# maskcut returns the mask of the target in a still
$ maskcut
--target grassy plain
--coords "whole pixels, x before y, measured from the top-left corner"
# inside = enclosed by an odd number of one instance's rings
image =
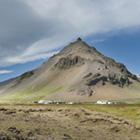
[[[83,104],[71,105],[48,105],[26,104],[0,104],[0,140],[88,140],[140,140],[140,104],[130,105],[113,105],[109,106],[105,105]]]

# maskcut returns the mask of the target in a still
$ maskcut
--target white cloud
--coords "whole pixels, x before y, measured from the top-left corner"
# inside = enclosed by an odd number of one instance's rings
[[[140,20],[139,16],[140,12],[140,2],[137,0],[116,0],[118,1],[112,0],[105,1],[103,0],[26,0],[27,4],[31,6],[34,11],[44,18],[50,18],[51,21],[53,18],[56,23],[55,25],[59,27],[61,25],[57,25],[59,22],[64,25],[67,24],[68,29],[71,31],[75,31],[75,33],[79,32],[79,34],[83,34],[83,35],[91,33],[97,33],[102,32],[129,27],[140,25]]]
[[[16,56],[11,59],[12,58],[7,58],[7,60],[6,61],[10,64],[24,63],[34,61],[39,59],[43,59],[48,58],[52,56],[57,53],[59,52],[57,51],[52,51],[54,52],[42,53],[39,54],[38,52],[36,55],[24,55]]]
[[[7,70],[0,70],[0,75],[5,74],[13,73],[13,71]]]
[[[0,35],[0,47],[3,51],[0,54],[0,66],[10,65],[18,63],[24,63],[29,61],[33,61],[39,59],[43,59],[50,56],[70,41],[80,36],[85,37],[91,35],[95,35],[99,33],[103,33],[115,31],[128,28],[127,29],[135,27],[140,25],[140,17],[139,19],[140,11],[140,1],[136,0],[99,0],[19,0],[21,1],[13,0],[12,3],[10,0],[5,0],[6,10],[1,10],[0,18],[3,17],[1,21],[3,24],[0,23],[0,30],[4,32]],[[5,13],[11,16],[5,21]],[[8,4],[6,6],[6,2],[8,3],[11,2],[9,7],[12,9],[8,11]],[[23,8],[21,9],[17,9],[13,6]],[[14,16],[11,15],[12,11]],[[0,3],[1,6],[4,3]],[[16,11],[13,10],[16,9]]]

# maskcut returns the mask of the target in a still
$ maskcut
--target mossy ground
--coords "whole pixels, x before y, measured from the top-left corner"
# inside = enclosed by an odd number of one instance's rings
[[[46,88],[42,88],[41,90],[38,90],[35,92],[31,89],[28,88],[28,89],[18,92],[17,92],[10,94],[4,94],[0,96],[0,103],[12,103],[10,102],[15,103],[34,103],[32,102],[37,101],[42,99],[46,99],[46,96],[50,94],[53,94],[57,92],[61,92],[66,88],[58,87],[44,87]]]

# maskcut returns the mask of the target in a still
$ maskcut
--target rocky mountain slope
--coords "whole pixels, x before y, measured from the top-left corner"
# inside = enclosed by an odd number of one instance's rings
[[[70,44],[57,54],[52,57],[38,69],[25,73],[19,77],[0,84],[0,95],[1,99],[11,101],[32,101],[42,99],[48,99],[55,100],[53,99],[68,101],[79,101],[77,102],[93,101],[101,99],[114,99],[112,100],[135,98],[140,98],[139,87],[139,79],[134,75],[128,71],[124,64],[118,63],[114,60],[110,58],[105,56],[99,52],[93,47],[91,47],[79,38],[76,41]]]

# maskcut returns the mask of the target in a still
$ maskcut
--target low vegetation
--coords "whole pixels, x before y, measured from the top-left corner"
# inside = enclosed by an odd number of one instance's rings
[[[0,140],[87,140],[85,139],[91,140],[95,139],[96,140],[139,140],[140,134],[140,105],[110,105],[112,106],[104,105],[83,104],[71,105],[44,105],[32,104],[28,105],[23,104],[19,105],[17,104],[9,105],[0,104],[0,125],[1,123],[0,132]]]

